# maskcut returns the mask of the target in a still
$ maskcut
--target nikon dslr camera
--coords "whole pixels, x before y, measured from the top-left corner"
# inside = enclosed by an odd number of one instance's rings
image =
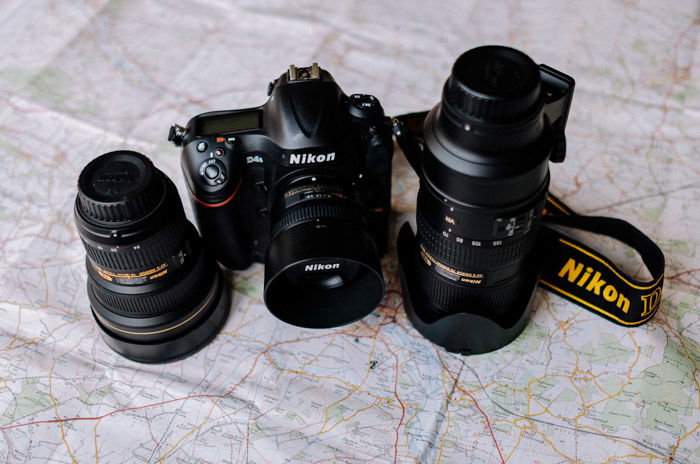
[[[265,303],[274,315],[286,322],[303,327],[333,327],[349,323],[368,315],[382,299],[384,287],[379,258],[386,250],[393,146],[390,123],[377,98],[364,94],[345,95],[329,73],[315,64],[306,68],[293,66],[268,86],[268,102],[256,108],[210,112],[194,116],[185,127],[173,125],[168,139],[182,148],[181,163],[204,244],[224,266],[243,270],[255,262],[265,263]]]

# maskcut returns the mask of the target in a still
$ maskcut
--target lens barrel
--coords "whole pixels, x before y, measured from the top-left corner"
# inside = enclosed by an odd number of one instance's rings
[[[354,322],[371,313],[384,296],[384,284],[376,245],[369,233],[367,223],[357,206],[351,200],[350,189],[345,188],[332,178],[313,176],[296,180],[288,186],[279,202],[265,262],[265,302],[270,311],[278,318],[293,325],[310,328],[330,328]]]
[[[538,232],[549,185],[549,162],[563,137],[563,128],[554,124],[555,111],[547,112],[550,92],[543,79],[544,66],[537,66],[525,53],[503,46],[485,46],[470,50],[457,59],[443,89],[442,101],[426,116],[423,133],[425,140],[416,213],[417,235],[414,240],[409,230],[402,230],[399,240],[399,256],[402,268],[406,308],[412,322],[426,337],[452,351],[475,354],[497,349],[513,340],[525,326],[541,266]]]
[[[74,212],[78,232],[86,250],[87,289],[93,315],[107,344],[118,353],[132,360],[149,363],[169,362],[188,356],[208,343],[223,326],[229,311],[229,296],[215,261],[207,254],[193,225],[187,220],[174,184],[143,155],[132,151],[117,151],[102,155],[89,163],[80,174]]]

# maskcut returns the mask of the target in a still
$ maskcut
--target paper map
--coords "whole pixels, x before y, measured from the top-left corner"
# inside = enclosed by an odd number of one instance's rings
[[[486,463],[700,463],[700,93],[700,16],[697,2],[487,2],[230,2],[6,0],[0,4],[0,371],[0,462],[103,463]],[[225,274],[234,291],[232,313],[220,335],[206,348],[183,361],[162,365],[141,365],[121,358],[105,345],[90,314],[86,290],[85,254],[72,220],[78,173],[89,160],[112,149],[132,149],[148,155],[176,184],[192,219],[179,164],[179,150],[166,141],[168,128],[204,111],[258,106],[265,101],[267,84],[293,64],[304,67],[315,61],[331,72],[345,93],[375,94],[390,115],[432,108],[459,53],[485,43],[509,44],[576,78],[577,84],[567,130],[567,161],[552,167],[552,190],[579,213],[621,217],[647,233],[666,253],[666,278],[660,310],[653,321],[639,328],[623,329],[540,288],[529,326],[515,342],[491,354],[468,357],[447,353],[421,337],[403,313],[394,247],[382,261],[388,292],[379,309],[357,323],[331,330],[305,330],[285,324],[271,316],[262,302],[263,265]],[[418,182],[398,149],[394,163],[391,243],[403,221],[413,220]],[[592,235],[581,239],[606,253],[630,274],[644,277],[643,264],[627,247]]]

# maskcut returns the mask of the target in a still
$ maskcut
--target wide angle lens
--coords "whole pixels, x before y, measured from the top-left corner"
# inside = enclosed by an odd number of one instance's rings
[[[311,328],[330,328],[354,322],[371,313],[384,296],[384,284],[376,245],[368,231],[367,224],[356,205],[352,203],[349,191],[327,177],[314,176],[300,179],[288,186],[278,206],[265,263],[265,302],[270,311],[281,320],[297,326]]]
[[[135,361],[153,363],[173,361],[189,355],[206,345],[218,333],[229,313],[229,296],[216,263],[204,250],[198,233],[186,217],[174,184],[142,154],[130,151],[114,151],[92,160],[80,173],[74,211],[79,235],[86,249],[87,289],[93,315],[107,344],[118,353]]]

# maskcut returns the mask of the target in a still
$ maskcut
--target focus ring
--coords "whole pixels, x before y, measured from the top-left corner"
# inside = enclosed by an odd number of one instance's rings
[[[431,303],[432,315],[435,319],[459,312],[465,312],[479,314],[492,319],[508,315],[502,314],[507,308],[511,308],[516,300],[521,297],[524,289],[532,284],[524,275],[520,275],[508,282],[494,287],[468,287],[453,283],[448,283],[416,256],[416,261],[415,265],[418,271],[417,277],[421,283],[421,290]]]
[[[282,231],[296,224],[319,218],[337,218],[346,219],[350,221],[363,221],[362,217],[353,206],[346,204],[335,202],[324,202],[316,201],[307,205],[300,205],[285,211],[276,223],[271,235],[272,238]]]
[[[200,293],[211,279],[211,272],[216,267],[211,263],[205,268],[204,254],[199,252],[193,267],[180,269],[178,273],[181,277],[179,281],[159,291],[143,294],[129,294],[113,292],[103,287],[90,276],[88,280],[92,291],[100,304],[115,314],[128,317],[150,317],[159,315],[180,305],[196,294]]]
[[[464,243],[458,243],[452,239],[447,239],[426,220],[419,212],[416,216],[419,242],[425,245],[429,252],[447,263],[463,269],[486,270],[503,267],[514,263],[526,256],[534,246],[537,238],[537,233],[541,220],[537,216],[533,222],[531,230],[520,237],[510,239],[502,245],[494,247],[484,247],[470,246]]]
[[[164,228],[158,231],[147,239],[139,243],[137,248],[130,246],[122,246],[113,251],[109,249],[100,249],[87,241],[83,240],[88,257],[96,264],[104,268],[115,271],[132,271],[146,269],[157,266],[167,261],[180,251],[187,252],[190,247],[184,236],[192,233],[191,228],[184,217],[178,217],[177,220],[167,223]]]

